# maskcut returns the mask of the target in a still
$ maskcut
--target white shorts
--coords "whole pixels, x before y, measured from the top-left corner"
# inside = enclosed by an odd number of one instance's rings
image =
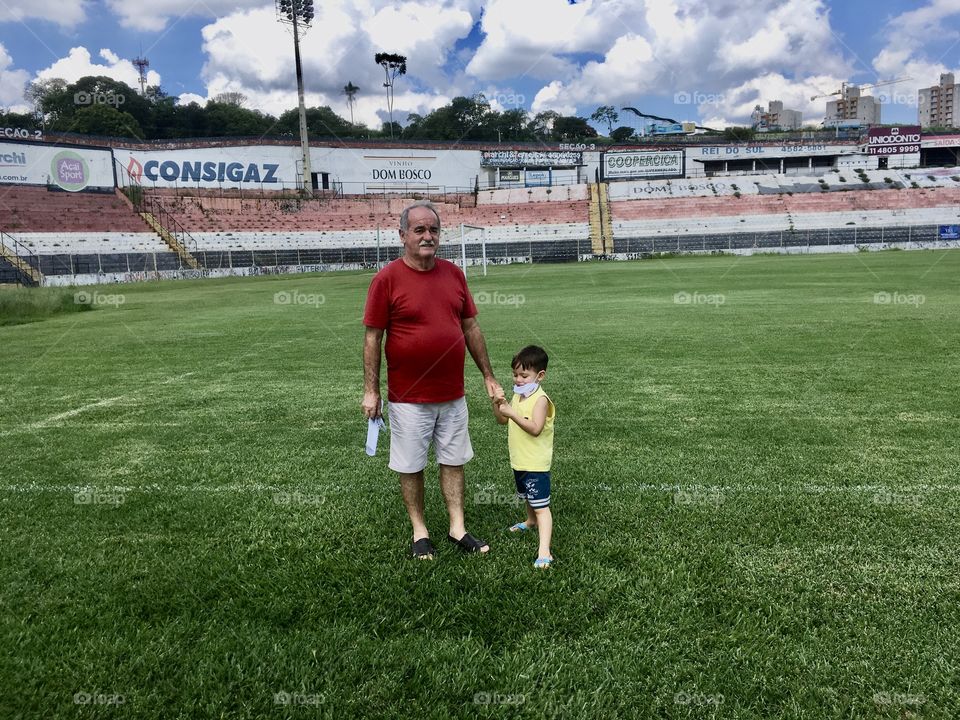
[[[390,469],[402,473],[416,473],[424,469],[427,463],[429,444],[433,442],[437,462],[444,465],[459,466],[469,461],[474,455],[468,431],[468,411],[465,396],[453,401],[441,403],[388,403],[388,414],[390,425]]]

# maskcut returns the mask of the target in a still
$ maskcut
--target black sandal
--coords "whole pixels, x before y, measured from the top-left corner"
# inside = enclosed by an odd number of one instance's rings
[[[432,560],[436,553],[436,551],[430,539],[428,538],[422,538],[413,542],[411,548],[412,557],[423,560],[428,559]]]
[[[482,540],[477,539],[467,532],[459,541],[448,534],[447,538],[451,542],[455,544],[465,553],[482,553],[482,548],[488,547],[488,543]]]

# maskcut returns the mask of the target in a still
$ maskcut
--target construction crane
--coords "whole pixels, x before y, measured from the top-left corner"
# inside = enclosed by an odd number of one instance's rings
[[[827,97],[837,96],[838,95],[842,97],[846,95],[848,87],[858,87],[859,90],[863,90],[907,81],[913,79],[908,77],[868,85],[858,86],[852,83],[842,82],[840,90],[830,93],[815,95],[810,98],[811,101]]]

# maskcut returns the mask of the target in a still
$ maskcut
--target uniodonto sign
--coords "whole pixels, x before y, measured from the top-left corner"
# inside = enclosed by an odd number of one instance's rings
[[[921,126],[900,126],[902,127],[878,128],[871,128],[868,132],[867,155],[895,155],[921,152]]]

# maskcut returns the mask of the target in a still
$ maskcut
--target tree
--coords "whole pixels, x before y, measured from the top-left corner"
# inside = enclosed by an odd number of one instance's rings
[[[351,124],[355,124],[354,114],[355,98],[356,94],[358,93],[360,88],[356,86],[351,81],[343,87],[343,92],[347,97],[347,101],[350,113],[350,120]]]
[[[619,120],[619,116],[616,110],[613,106],[603,105],[598,107],[596,111],[591,115],[591,119],[596,122],[602,122],[608,125],[608,136],[613,130],[613,125]]]
[[[307,108],[305,112],[308,130],[310,136],[335,137],[354,137],[360,135],[361,129],[339,116],[328,106]],[[298,110],[292,109],[283,113],[277,121],[274,129],[282,134],[287,133],[297,136],[299,132],[299,115]]]
[[[244,107],[248,99],[247,96],[239,92],[221,92],[213,98],[213,101],[218,103],[225,104],[234,105],[238,107]]]
[[[591,127],[585,118],[573,116],[561,116],[556,119],[554,123],[552,132],[554,139],[561,141],[569,141],[581,139],[597,137],[599,133],[592,127]]]
[[[497,114],[493,119],[493,129],[500,131],[496,140],[520,141],[529,139],[528,126],[529,121],[527,111],[522,108],[515,108]],[[492,136],[488,139],[494,139]]]
[[[121,137],[143,139],[143,132],[138,122],[130,113],[120,111],[108,104],[96,103],[78,110],[72,120],[72,131],[81,134],[115,137]]]
[[[755,135],[755,131],[749,127],[742,127],[732,126],[724,129],[723,132],[723,136],[725,140],[736,142],[746,142],[754,139]]]
[[[403,128],[398,122],[383,122],[381,131],[384,136],[388,135],[392,138],[403,133]]]
[[[207,130],[207,135],[211,137],[230,136],[253,136],[262,135],[269,131],[275,124],[275,119],[258,111],[242,108],[232,104],[220,103],[210,99],[206,106],[205,111]]]
[[[551,110],[538,112],[527,126],[527,130],[530,136],[534,139],[547,140],[551,138],[553,126],[557,119],[561,117],[559,113]]]
[[[609,137],[614,141],[619,143],[626,142],[634,136],[634,130],[632,127],[624,126],[620,126],[610,132]]]
[[[52,78],[44,80],[40,80],[29,83],[25,89],[24,98],[34,107],[34,112],[42,123],[53,122],[65,115],[72,114],[73,109],[71,106],[72,100],[67,92],[68,84],[65,80],[58,78]]]
[[[390,120],[389,125],[392,139],[394,126],[393,117],[394,83],[395,78],[406,73],[406,56],[395,54],[379,52],[375,54],[375,62],[383,68],[385,72],[385,81],[384,86],[387,90],[387,104]]]

